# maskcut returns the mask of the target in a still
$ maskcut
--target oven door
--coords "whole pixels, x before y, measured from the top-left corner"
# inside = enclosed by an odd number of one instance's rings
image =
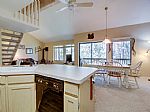
[[[44,89],[44,85],[39,83],[37,83],[36,86],[36,106],[37,112],[38,112],[38,108],[39,108],[41,102]]]
[[[62,92],[58,92],[54,91],[49,88],[48,88],[45,90],[44,91],[41,102],[40,103],[38,111],[41,112],[63,112],[64,108],[62,107],[64,107],[63,102],[63,93]]]

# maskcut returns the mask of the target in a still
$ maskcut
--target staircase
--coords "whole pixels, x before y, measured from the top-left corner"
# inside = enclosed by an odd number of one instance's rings
[[[5,30],[1,30],[1,34],[2,48],[2,64],[5,65],[10,65],[11,63],[12,62],[17,50],[22,38],[23,38],[23,33],[19,33],[14,31]]]

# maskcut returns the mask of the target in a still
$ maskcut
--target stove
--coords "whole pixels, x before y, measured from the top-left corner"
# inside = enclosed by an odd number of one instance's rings
[[[37,112],[63,112],[64,108],[64,81],[59,80],[47,77],[41,76],[42,75],[37,75],[35,79],[36,83],[36,102]]]

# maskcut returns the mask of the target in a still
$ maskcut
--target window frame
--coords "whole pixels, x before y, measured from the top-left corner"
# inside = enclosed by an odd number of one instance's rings
[[[79,48],[78,53],[78,58],[79,56],[78,60],[79,66],[83,65],[81,64],[81,60],[80,56],[81,56],[80,52],[81,50],[80,45],[82,44],[86,44],[90,43],[91,45],[91,58],[89,58],[92,65],[93,56],[92,55],[93,48],[92,50],[93,43],[102,43],[104,41],[94,41],[90,42],[82,42],[78,43],[78,50]],[[106,58],[100,58],[98,59],[107,60],[107,45],[106,46],[106,50],[105,48],[106,52],[106,57],[105,55]],[[95,57],[94,59],[96,59]]]
[[[53,46],[53,60],[56,61],[63,61],[64,59],[64,49],[62,45],[56,45],[58,46]],[[63,49],[63,60],[59,59],[58,60],[56,59],[55,58],[56,53],[55,55],[55,49],[59,49],[57,50],[62,49]]]
[[[72,57],[74,57],[74,59],[71,60],[74,60],[73,63],[75,60],[75,46],[73,42],[72,44],[58,45],[53,46],[53,60],[56,61],[65,61],[66,59],[66,48],[71,48],[71,52]],[[62,60],[58,59],[60,60],[55,59],[55,49],[61,49],[59,48],[63,49],[63,60]],[[72,49],[74,48],[74,56],[72,55],[73,53],[72,52],[73,50]]]
[[[111,52],[111,58],[113,61],[113,42],[118,42],[129,41],[130,43],[130,59],[129,63],[130,61],[129,65],[131,65],[132,59],[132,54],[131,41],[130,39],[119,39],[117,40],[113,40],[111,44],[112,49]]]
[[[67,56],[66,52],[66,48],[71,48],[72,61],[73,63],[75,60],[75,45],[73,44],[68,44],[64,45],[64,62],[66,59],[66,54]],[[73,51],[74,48],[74,56],[73,55],[72,51]],[[74,59],[72,58],[74,57]]]

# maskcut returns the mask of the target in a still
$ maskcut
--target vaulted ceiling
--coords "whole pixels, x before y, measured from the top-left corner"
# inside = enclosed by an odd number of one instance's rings
[[[74,11],[66,10],[56,13],[57,10],[65,6],[65,5],[57,0],[56,1],[56,3],[51,5],[51,6],[41,11],[40,18],[40,30],[30,33],[35,36],[40,40],[44,42],[61,40],[72,39],[74,34],[80,33],[83,32],[90,32],[92,31],[105,29],[105,11],[104,9],[106,5],[109,9],[108,10],[108,26],[109,28],[113,28],[123,26],[138,24],[150,22],[150,14],[149,12],[150,8],[149,3],[150,5],[150,0],[77,0],[77,2],[84,2],[93,1],[95,5],[91,8],[75,8]],[[4,1],[9,1],[13,2],[18,0],[6,0]]]
[[[109,28],[131,25],[135,24],[139,24],[147,22],[150,22],[150,14],[149,12],[150,8],[149,3],[150,5],[150,0],[77,0],[78,2],[93,1],[95,5],[91,8],[75,8],[74,11],[67,10],[60,12],[56,13],[56,11],[64,6],[64,4],[60,3],[60,2],[42,11],[40,17],[40,30],[33,33],[32,34],[36,36],[41,40],[46,42],[49,41],[55,41],[60,40],[71,39],[73,38],[73,34],[77,34],[77,33],[93,31],[98,30],[105,29],[105,12],[104,7],[108,5],[108,24]]]

